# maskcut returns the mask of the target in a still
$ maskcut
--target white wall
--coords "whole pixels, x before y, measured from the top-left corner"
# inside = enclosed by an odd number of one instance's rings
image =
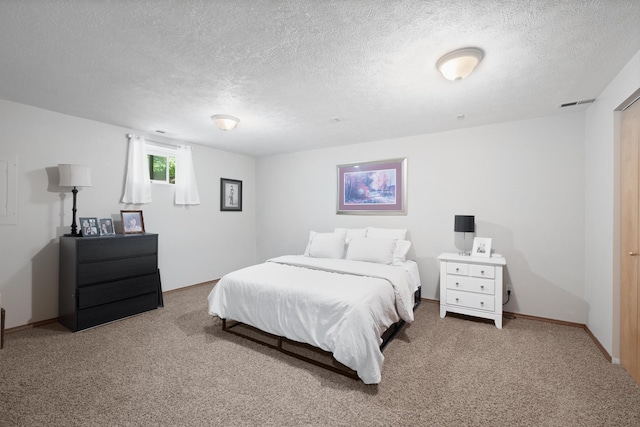
[[[84,163],[92,168],[93,187],[81,189],[78,194],[78,216],[119,217],[120,209],[143,209],[146,231],[159,233],[159,267],[161,271],[163,290],[170,290],[215,279],[229,271],[255,262],[255,162],[252,158],[194,145],[194,162],[202,205],[189,207],[173,206],[171,186],[153,185],[153,203],[145,205],[121,205],[127,149],[127,134],[136,131],[0,100],[0,153],[18,155],[18,225],[0,225],[0,241],[3,249],[0,258],[0,290],[3,306],[7,311],[7,328],[58,317],[58,236],[70,232],[72,200],[70,193],[61,193],[57,187],[57,163]],[[219,183],[221,177],[243,180],[243,212],[219,212]]]
[[[620,305],[619,294],[620,290],[619,275],[619,148],[619,114],[614,111],[630,96],[640,88],[640,50],[599,96],[594,104],[586,112],[586,164],[585,247],[585,299],[588,306],[588,316],[586,324],[603,346],[615,359],[619,358],[619,309]]]
[[[584,114],[579,113],[428,135],[255,159],[194,145],[194,159],[203,204],[195,207],[174,207],[169,187],[154,186],[154,203],[142,206],[148,231],[160,233],[160,266],[165,291],[217,278],[231,270],[284,253],[302,253],[309,231],[368,225],[408,228],[414,247],[410,253],[420,264],[425,298],[439,298],[436,256],[443,251],[457,251],[452,229],[454,214],[476,214],[478,236],[493,237],[495,249],[505,255],[508,263],[506,279],[513,284],[514,293],[505,310],[586,324],[614,359],[619,353],[619,263],[617,226],[618,140],[615,109],[640,86],[640,55],[639,51]],[[7,328],[57,317],[57,238],[69,229],[72,196],[48,184],[58,163],[83,163],[92,166],[94,186],[79,191],[79,215],[116,216],[120,209],[138,207],[120,204],[126,152],[126,133],[134,131],[0,100],[0,153],[19,156],[19,225],[0,225],[0,290],[7,313]],[[335,214],[336,164],[397,157],[409,157],[409,212],[407,216],[343,216]],[[244,180],[243,213],[219,212],[219,177]]]
[[[336,227],[353,227],[374,226],[407,228],[414,245],[410,254],[419,264],[425,298],[439,299],[437,254],[457,250],[453,229],[454,214],[475,214],[478,237],[491,237],[496,251],[505,255],[507,262],[506,280],[512,283],[514,292],[505,310],[543,317],[583,323],[587,320],[587,308],[584,302],[584,112],[433,134],[260,158],[256,160],[257,204],[260,208],[257,217],[257,261],[278,255],[303,252],[310,230],[328,231]],[[404,216],[366,216],[336,215],[336,164],[393,158],[408,157],[408,214]]]

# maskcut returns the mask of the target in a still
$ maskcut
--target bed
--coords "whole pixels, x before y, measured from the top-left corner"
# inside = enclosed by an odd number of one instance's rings
[[[405,259],[410,243],[404,239],[404,234],[390,229],[367,229],[356,234],[353,230],[336,229],[333,233],[311,233],[305,255],[288,255],[270,259],[264,263],[237,270],[222,277],[208,295],[209,313],[222,319],[225,329],[227,320],[240,322],[275,336],[310,345],[332,354],[336,361],[356,372],[358,377],[366,384],[379,384],[384,358],[381,348],[385,331],[413,320],[413,313],[420,288],[420,280],[416,262]]]

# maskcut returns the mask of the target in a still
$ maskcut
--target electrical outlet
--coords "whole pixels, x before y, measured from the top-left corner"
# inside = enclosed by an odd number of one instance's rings
[[[507,293],[512,294],[513,294],[513,289],[511,284],[510,283],[506,285],[506,289]]]

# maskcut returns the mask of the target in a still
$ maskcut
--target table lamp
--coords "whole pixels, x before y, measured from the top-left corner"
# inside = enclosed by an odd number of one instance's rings
[[[458,254],[467,256],[471,253],[466,251],[466,233],[475,231],[475,217],[472,215],[455,215],[454,226],[454,232],[463,232],[463,252]]]
[[[77,210],[76,207],[76,202],[78,190],[77,187],[88,187],[92,186],[91,181],[90,170],[89,166],[68,164],[59,164],[58,166],[60,178],[59,185],[61,187],[73,187],[72,191],[73,195],[73,217],[70,234],[64,234],[67,236],[77,237],[81,235],[77,232],[76,215]]]

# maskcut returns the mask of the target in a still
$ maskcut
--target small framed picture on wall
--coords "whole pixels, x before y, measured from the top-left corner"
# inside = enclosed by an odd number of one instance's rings
[[[220,211],[242,211],[242,181],[230,179],[221,178],[220,187]]]
[[[490,238],[475,237],[473,242],[473,246],[471,256],[484,257],[491,257],[491,247],[492,239]]]

